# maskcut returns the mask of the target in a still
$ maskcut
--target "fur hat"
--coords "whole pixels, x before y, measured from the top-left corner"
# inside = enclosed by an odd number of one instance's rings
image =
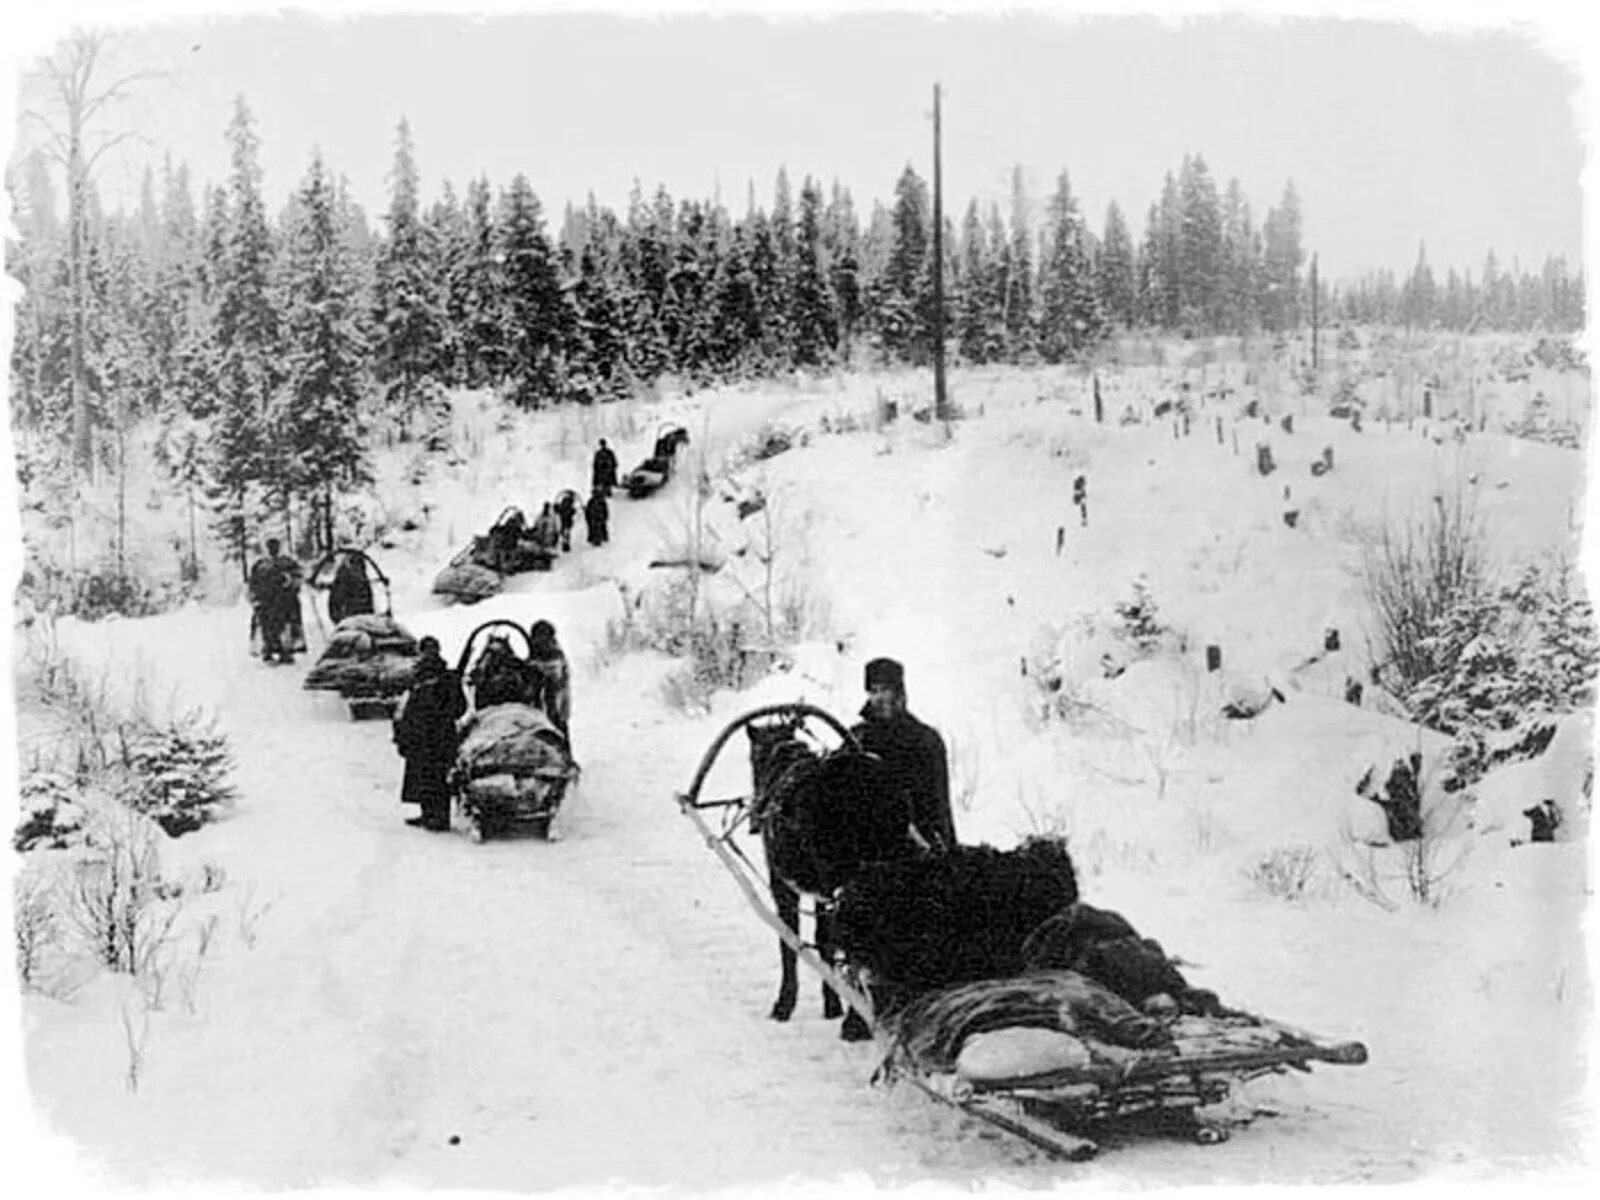
[[[866,664],[864,672],[864,686],[866,690],[872,690],[876,687],[887,687],[903,693],[905,688],[904,671],[902,664],[893,659],[881,657],[871,660]]]

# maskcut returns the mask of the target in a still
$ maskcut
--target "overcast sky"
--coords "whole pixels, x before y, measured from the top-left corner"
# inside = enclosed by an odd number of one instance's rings
[[[1220,187],[1237,175],[1259,221],[1292,177],[1304,203],[1306,240],[1333,278],[1384,266],[1407,270],[1424,240],[1434,266],[1480,267],[1486,250],[1536,266],[1548,252],[1582,257],[1584,142],[1592,106],[1569,24],[1513,28],[1506,17],[1477,27],[1317,18],[1101,19],[975,11],[950,16],[782,17],[687,15],[650,19],[584,14],[508,15],[517,5],[481,0],[489,19],[399,11],[394,4],[306,4],[319,13],[376,12],[364,17],[271,16],[267,4],[187,4],[191,12],[254,10],[254,16],[203,19],[146,3],[117,6],[69,0],[34,18],[18,50],[2,52],[13,73],[68,27],[66,15],[123,22],[113,68],[171,72],[105,124],[136,129],[203,179],[221,180],[228,169],[223,134],[234,95],[243,94],[256,118],[268,197],[275,208],[299,179],[316,145],[374,217],[382,213],[398,120],[410,119],[426,200],[483,172],[497,187],[524,171],[552,217],[588,191],[620,210],[634,178],[683,198],[720,194],[737,214],[752,180],[766,208],[778,167],[848,185],[864,215],[875,198],[887,201],[905,164],[931,175],[931,83],[943,82],[946,207],[958,219],[968,201],[1006,198],[1011,165],[1021,163],[1039,204],[1064,167],[1096,231],[1115,198],[1137,236],[1164,177],[1189,152],[1203,155]],[[142,158],[130,153],[106,172],[106,187],[135,185]],[[1439,21],[1439,12],[1403,2],[1386,10]],[[1540,17],[1537,1],[1516,11]]]

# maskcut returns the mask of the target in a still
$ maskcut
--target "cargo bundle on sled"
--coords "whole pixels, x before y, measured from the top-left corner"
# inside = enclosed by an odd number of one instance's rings
[[[830,804],[857,822],[862,805],[873,803],[877,767],[836,717],[807,704],[779,704],[751,711],[725,727],[706,752],[679,806],[736,881],[753,909],[779,936],[788,964],[802,960],[824,980],[825,1013],[842,1003],[865,1021],[884,1053],[875,1081],[908,1080],[928,1095],[1064,1159],[1081,1159],[1098,1151],[1096,1139],[1117,1122],[1180,1134],[1202,1143],[1225,1140],[1229,1128],[1201,1110],[1223,1101],[1238,1083],[1265,1074],[1308,1069],[1314,1061],[1357,1066],[1368,1056],[1359,1041],[1332,1041],[1223,1005],[1213,992],[1191,987],[1159,944],[1142,936],[1120,915],[1083,904],[1063,840],[1032,838],[1013,850],[963,846],[944,854],[896,849],[850,866],[841,862],[828,830]],[[798,937],[797,891],[772,864],[802,859],[773,839],[795,837],[834,847],[827,885],[811,896],[818,917],[816,945]],[[751,735],[752,794],[716,800],[700,794],[723,747],[740,730]],[[738,840],[759,828],[770,873],[758,870]],[[785,1018],[794,995],[788,978],[772,1015]],[[824,725],[838,745],[827,749],[806,723]],[[799,811],[792,798],[809,785],[811,811]],[[815,780],[840,791],[833,799],[816,792]]]
[[[558,552],[560,533],[537,521],[529,523],[520,508],[511,505],[503,511],[486,534],[476,536],[455,555],[436,578],[432,588],[433,594],[448,595],[466,604],[475,603],[501,591],[506,576],[532,571],[550,571]]]
[[[353,719],[391,718],[410,684],[418,650],[417,640],[393,618],[388,579],[364,551],[346,548],[328,555],[310,574],[310,587],[328,591],[329,616],[333,625],[329,641],[302,684],[306,690],[336,691],[346,701]],[[385,590],[384,612],[375,613],[371,587],[376,580]]]
[[[458,809],[470,824],[474,841],[524,828],[541,837],[548,837],[551,824],[578,772],[570,754],[568,740],[539,704],[528,663],[528,634],[514,622],[498,619],[481,624],[468,638],[456,667],[472,707],[465,721],[451,779]],[[512,638],[520,641],[524,651],[519,656],[511,644]]]

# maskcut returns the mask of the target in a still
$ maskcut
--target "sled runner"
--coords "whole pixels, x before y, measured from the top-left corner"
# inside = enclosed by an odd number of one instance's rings
[[[475,842],[523,828],[544,839],[578,770],[571,760],[567,739],[534,700],[531,676],[526,665],[529,650],[527,632],[511,620],[495,619],[478,626],[466,640],[456,668],[473,706],[462,727],[462,736],[451,778],[458,810],[469,823]],[[509,683],[480,674],[476,684],[472,678],[494,634],[522,642],[522,654],[510,650]]]
[[[467,604],[475,603],[502,590],[505,576],[527,572],[550,570],[557,553],[557,543],[537,530],[537,523],[529,523],[520,508],[511,506],[504,509],[486,534],[476,536],[455,555],[436,578],[432,588],[434,594],[447,595]]]
[[[651,456],[634,469],[621,477],[619,484],[631,498],[642,498],[660,489],[672,476],[679,448],[689,442],[689,435],[681,425],[663,425],[660,430]]]
[[[770,901],[769,881],[734,838],[768,816],[755,795],[716,799],[700,794],[719,755],[736,733],[780,721],[821,723],[856,753],[846,726],[825,711],[804,703],[758,708],[734,720],[714,739],[677,804],[730,874],[755,912],[796,955],[867,1021],[884,1055],[873,1082],[908,1081],[928,1096],[1026,1141],[1054,1157],[1077,1161],[1098,1153],[1099,1139],[1118,1129],[1176,1134],[1206,1145],[1227,1139],[1228,1126],[1207,1119],[1203,1109],[1223,1101],[1237,1084],[1267,1074],[1309,1070],[1313,1062],[1359,1066],[1368,1055],[1360,1042],[1331,1041],[1265,1018],[1224,1008],[1208,993],[1186,992],[1182,1009],[1173,997],[1157,997],[1138,1008],[1075,970],[1039,970],[895,996],[874,983],[870,969],[844,951],[821,953],[784,923]],[[837,903],[845,887],[816,902],[834,925],[843,915]],[[1212,1001],[1201,1013],[1188,1000],[1202,996]]]

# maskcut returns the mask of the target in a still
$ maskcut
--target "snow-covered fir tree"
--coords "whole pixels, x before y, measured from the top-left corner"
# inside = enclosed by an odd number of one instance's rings
[[[337,210],[337,198],[319,153],[314,159],[296,196],[293,226],[289,229],[284,283],[286,382],[278,397],[273,424],[279,439],[287,446],[293,489],[312,514],[313,545],[322,550],[333,549],[333,502],[336,494],[371,480],[359,412],[367,378],[366,351],[357,323],[358,303]]]

